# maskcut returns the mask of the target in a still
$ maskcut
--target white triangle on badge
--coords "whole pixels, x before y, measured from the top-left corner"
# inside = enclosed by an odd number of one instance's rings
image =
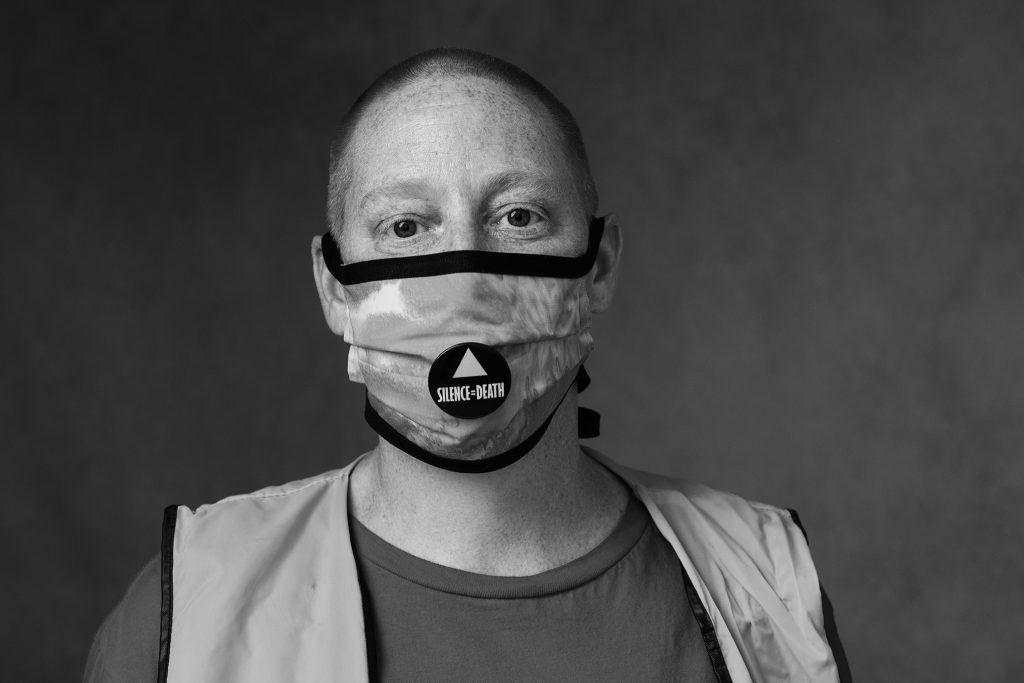
[[[488,374],[483,368],[475,356],[468,347],[460,363],[452,377],[457,378],[481,376],[485,376]]]

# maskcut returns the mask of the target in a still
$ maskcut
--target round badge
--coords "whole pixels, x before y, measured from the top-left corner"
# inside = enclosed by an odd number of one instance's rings
[[[511,385],[511,374],[507,361],[494,349],[481,343],[469,342],[455,345],[442,352],[434,361],[428,374],[428,384],[432,399],[441,410],[455,417],[469,419],[482,417],[495,411],[504,402]]]

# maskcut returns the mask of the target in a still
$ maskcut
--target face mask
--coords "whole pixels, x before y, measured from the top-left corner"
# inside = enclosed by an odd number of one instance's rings
[[[578,257],[472,251],[457,251],[343,264],[337,245],[328,231],[321,239],[326,266],[344,287],[349,316],[343,339],[351,345],[348,363],[349,378],[364,384],[387,418],[366,401],[366,420],[379,435],[403,451],[432,465],[459,472],[488,472],[508,466],[528,453],[540,440],[571,385],[543,421],[527,437],[508,450],[476,460],[462,460],[438,454],[484,445],[509,431],[521,432],[549,392],[574,374],[580,391],[589,381],[581,367],[592,348],[590,303],[587,293],[587,276],[594,265],[603,230],[603,218],[591,222],[587,252]],[[581,436],[596,435],[596,412],[581,413]],[[412,434],[430,446],[426,449],[410,440]]]

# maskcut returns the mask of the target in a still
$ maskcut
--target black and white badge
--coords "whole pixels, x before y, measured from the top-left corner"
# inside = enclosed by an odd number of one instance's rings
[[[511,386],[511,374],[508,364],[496,350],[484,344],[469,342],[455,345],[442,352],[432,364],[428,377],[428,385],[432,398],[441,410],[455,417],[469,419],[482,417],[495,411],[504,401]]]

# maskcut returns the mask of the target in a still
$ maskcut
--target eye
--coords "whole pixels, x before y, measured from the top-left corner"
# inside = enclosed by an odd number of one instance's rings
[[[390,227],[395,236],[401,238],[408,238],[414,236],[418,231],[418,225],[414,220],[408,219],[401,219],[393,222]]]
[[[512,227],[525,227],[534,222],[536,218],[540,218],[534,212],[524,208],[514,208],[505,214],[505,218]]]

